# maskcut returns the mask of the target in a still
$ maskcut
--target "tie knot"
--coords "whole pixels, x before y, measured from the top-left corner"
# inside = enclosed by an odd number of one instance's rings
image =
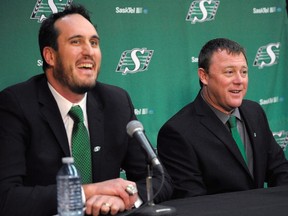
[[[74,106],[70,109],[69,114],[74,121],[75,122],[83,122],[83,113],[81,108],[78,104],[77,106]]]
[[[235,128],[237,125],[237,121],[236,116],[231,115],[228,121],[230,126],[230,128]]]

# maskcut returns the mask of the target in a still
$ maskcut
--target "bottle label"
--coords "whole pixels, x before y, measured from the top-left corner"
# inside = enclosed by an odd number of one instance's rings
[[[58,198],[58,209],[62,209],[62,211],[75,211],[82,210],[83,208],[82,198],[81,183],[80,178],[76,177],[60,176],[58,176],[57,183],[58,190],[57,194]]]

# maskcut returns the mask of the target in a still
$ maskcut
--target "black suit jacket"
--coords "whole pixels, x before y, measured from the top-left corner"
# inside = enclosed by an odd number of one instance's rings
[[[276,142],[270,130],[265,114],[260,105],[252,101],[244,100],[239,109],[245,123],[252,146],[254,167],[254,173],[251,175],[230,133],[225,126],[203,99],[199,93],[195,101],[187,105],[163,125],[158,134],[158,153],[160,158],[174,182],[175,191],[173,197],[177,198],[202,195],[245,190],[263,187],[264,182],[268,182],[268,186],[276,186],[288,183],[288,163],[281,148]]]
[[[63,122],[56,102],[48,87],[45,74],[36,76],[25,82],[3,90],[0,94],[0,215],[49,215],[56,214],[56,175],[62,164],[61,158],[70,155],[68,141]],[[119,177],[120,168],[124,169],[129,180],[136,181],[141,198],[145,201],[146,197],[145,179],[147,175],[147,158],[140,145],[127,135],[126,126],[129,121],[136,118],[134,114],[134,109],[128,94],[123,90],[117,87],[97,82],[96,87],[87,94],[87,112],[91,145],[93,182],[97,182]],[[168,176],[162,190],[155,202],[163,201],[169,198],[172,192]],[[155,190],[160,187],[160,179],[159,173],[155,172],[154,185]]]

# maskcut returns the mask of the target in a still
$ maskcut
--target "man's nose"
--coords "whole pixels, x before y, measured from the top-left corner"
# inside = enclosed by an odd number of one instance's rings
[[[82,50],[83,55],[92,55],[93,53],[93,48],[90,43],[85,43],[84,45],[83,43]]]

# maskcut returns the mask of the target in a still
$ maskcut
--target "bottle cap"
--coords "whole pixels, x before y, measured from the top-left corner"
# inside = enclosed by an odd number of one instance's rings
[[[62,163],[74,163],[74,158],[72,157],[63,157],[62,159]]]

